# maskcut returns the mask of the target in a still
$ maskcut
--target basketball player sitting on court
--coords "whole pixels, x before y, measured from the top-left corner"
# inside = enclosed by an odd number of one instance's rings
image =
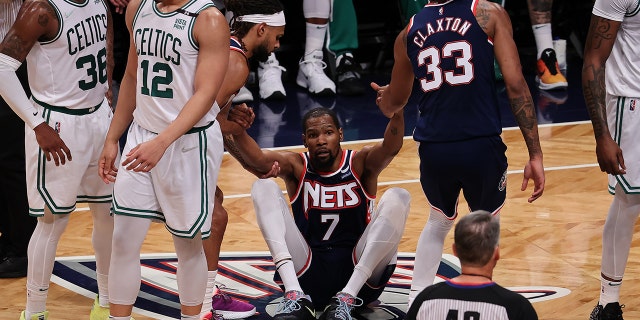
[[[279,39],[284,35],[285,19],[282,4],[277,0],[230,0],[225,3],[225,8],[235,15],[231,19],[231,28],[230,53],[228,69],[221,87],[216,98],[218,105],[223,106],[216,119],[220,124],[225,148],[245,166],[241,157],[237,152],[230,132],[238,126],[235,122],[227,121],[226,116],[233,98],[244,85],[249,73],[248,59],[252,58],[261,61],[266,61],[270,53],[279,47]],[[222,205],[223,199],[223,192],[216,185],[215,200],[211,225],[211,236],[203,241],[204,251],[206,256],[208,269],[207,284],[201,315],[202,319],[210,319],[214,317],[214,313],[222,316],[226,319],[234,319],[245,318],[253,315],[257,309],[252,305],[232,298],[215,286],[221,245],[228,220],[228,214]],[[278,169],[276,164],[266,175],[275,177]],[[247,127],[251,124],[253,117],[243,125]],[[254,171],[261,178],[264,173]]]
[[[334,111],[324,108],[315,108],[304,114],[302,140],[308,151],[303,153],[263,150],[244,130],[233,137],[242,156],[248,164],[258,171],[268,171],[276,160],[280,165],[279,177],[284,180],[293,212],[278,185],[272,180],[262,179],[255,182],[251,191],[259,226],[271,253],[277,272],[274,280],[284,288],[284,298],[277,308],[274,319],[301,320],[315,320],[315,309],[324,309],[322,319],[351,319],[351,308],[375,301],[383,290],[395,267],[398,246],[409,210],[410,195],[405,189],[393,188],[386,191],[378,206],[374,207],[378,176],[399,151],[403,143],[404,123],[402,111],[392,116],[386,128],[382,142],[364,147],[359,151],[342,149],[343,130]],[[230,110],[232,118],[241,113],[240,107]]]
[[[209,236],[215,187],[223,153],[222,135],[216,117],[220,110],[215,100],[224,79],[228,67],[230,34],[226,19],[210,0],[132,0],[127,7],[125,19],[131,36],[127,65],[119,95],[117,108],[106,138],[101,156],[99,173],[105,182],[115,182],[113,193],[114,231],[109,287],[110,317],[116,320],[129,319],[140,288],[141,279],[140,250],[153,220],[162,221],[171,234],[178,260],[177,279],[182,320],[199,318],[206,286],[207,267],[201,239]],[[115,159],[118,148],[118,140],[131,122],[123,155],[124,160],[116,166]]]
[[[538,316],[530,302],[521,295],[504,288],[492,281],[493,270],[499,258],[499,240],[500,228],[498,218],[493,216],[490,212],[479,210],[462,217],[457,224],[454,231],[453,253],[460,259],[461,267],[461,274],[455,278],[429,286],[419,293],[413,302],[407,314],[406,320],[479,319],[506,320],[537,320]]]
[[[76,209],[76,202],[89,202],[93,220],[92,244],[95,249],[98,293],[90,319],[107,319],[104,307],[108,306],[107,277],[110,263],[113,223],[110,215],[112,186],[103,184],[95,173],[100,150],[97,146],[104,140],[112,114],[105,95],[108,91],[113,63],[111,56],[112,33],[109,12],[103,0],[25,0],[13,25],[0,45],[0,92],[5,100],[27,125],[25,144],[27,185],[30,214],[39,218],[28,247],[27,296],[26,310],[21,313],[20,319],[47,319],[46,303],[58,242],[69,221],[69,214]],[[28,62],[28,76],[33,98],[28,99],[14,72],[26,58]],[[87,318],[80,314],[75,318]]]

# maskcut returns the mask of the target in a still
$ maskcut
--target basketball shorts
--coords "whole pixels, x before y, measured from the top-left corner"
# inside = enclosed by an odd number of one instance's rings
[[[105,137],[109,127],[112,116],[112,112],[105,98],[99,105],[87,109],[73,110],[61,107],[40,105],[32,100],[33,104],[43,116],[48,124],[57,131],[71,152],[72,161],[68,161],[63,165],[56,166],[53,160],[49,162],[36,141],[35,131],[25,126],[25,145],[27,185],[29,205],[29,214],[33,216],[43,216],[45,205],[55,214],[68,214],[75,210],[76,202],[111,202],[112,185],[104,183],[98,175],[98,163]]]
[[[297,277],[304,292],[310,296],[316,310],[323,310],[327,304],[331,303],[331,298],[345,287],[354,270],[355,264],[353,258],[353,248],[311,248],[312,252],[311,261],[307,269],[302,271],[302,274]],[[383,292],[386,284],[391,277],[395,268],[395,264],[388,266],[387,270],[377,284],[372,284],[366,283],[358,293],[358,297],[363,300],[363,306],[377,299]],[[277,272],[274,274],[274,281],[279,285],[283,284]]]
[[[194,128],[171,144],[155,167],[148,172],[135,172],[120,165],[114,188],[113,207],[115,214],[125,215],[162,221],[173,235],[186,238],[194,238],[199,232],[204,239],[210,235],[211,219],[214,204],[216,184],[223,154],[222,136],[218,122],[214,122],[205,128]],[[154,138],[158,135],[143,128],[134,121],[129,129],[127,142],[123,151],[123,158],[133,148],[142,143]]]
[[[423,190],[431,206],[436,210],[441,212],[450,219],[456,218],[459,194],[461,190],[472,211],[483,210],[494,212],[503,206],[506,196],[506,179],[507,161],[505,153],[506,146],[498,135],[461,141],[434,143],[420,142],[418,148],[420,160],[420,179]]]
[[[640,141],[640,98],[634,98],[614,96],[607,94],[606,107],[608,126],[613,139],[618,144],[622,150],[626,166],[626,173],[622,175],[608,175],[608,190],[611,194],[615,193],[616,184],[619,184],[624,192],[630,194],[640,194],[640,168],[637,164],[640,159],[640,146],[637,141]]]

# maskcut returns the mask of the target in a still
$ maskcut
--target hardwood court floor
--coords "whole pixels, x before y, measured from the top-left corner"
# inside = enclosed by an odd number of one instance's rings
[[[532,204],[526,203],[533,186],[524,192],[519,190],[522,179],[521,171],[527,158],[526,149],[519,130],[505,130],[503,137],[508,146],[509,169],[507,202],[502,212],[501,258],[495,271],[494,280],[505,286],[555,286],[569,289],[572,293],[558,299],[533,303],[541,319],[587,319],[598,298],[602,227],[612,197],[606,191],[606,176],[597,167],[594,150],[595,145],[590,124],[584,122],[556,125],[543,125],[540,129],[546,172],[546,188],[544,196]],[[248,194],[255,178],[242,170],[235,160],[225,154],[219,183],[226,196],[225,206],[230,216],[222,251],[268,251],[258,229],[253,207]],[[415,143],[407,137],[401,152],[381,175],[378,196],[390,187],[396,186],[408,189],[412,196],[410,217],[399,249],[404,252],[414,252],[417,240],[427,218],[427,203],[418,181],[418,162]],[[87,319],[93,301],[52,283],[47,304],[51,319]],[[90,239],[91,229],[90,214],[72,213],[71,221],[58,247],[58,256],[92,255]],[[640,306],[633,303],[640,300],[640,240],[635,236],[622,290],[621,302],[627,304],[624,314],[626,319],[640,319]],[[20,310],[24,308],[26,278],[18,279],[1,279],[2,299],[0,306],[0,319],[18,319]],[[154,223],[143,248],[144,253],[173,252],[170,238],[162,226]],[[445,252],[450,254],[452,232],[445,243]],[[362,143],[345,143],[342,147],[359,149]],[[462,215],[469,211],[462,199],[459,208]],[[136,316],[137,320],[150,318]]]

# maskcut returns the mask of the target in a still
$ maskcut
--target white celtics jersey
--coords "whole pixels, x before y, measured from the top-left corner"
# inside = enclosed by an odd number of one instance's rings
[[[195,73],[199,48],[193,37],[193,28],[198,14],[201,10],[214,6],[210,0],[191,0],[177,10],[169,13],[160,12],[155,1],[151,0],[142,0],[133,22],[133,35],[138,58],[136,98],[136,108],[134,112],[134,119],[142,127],[150,131],[158,133],[164,130],[177,116],[194,92]],[[215,104],[212,108],[194,127],[201,127],[214,120],[220,109]]]
[[[607,93],[616,96],[633,97],[637,98],[640,97],[640,54],[636,53],[640,45],[640,0],[596,0],[593,11],[594,15],[608,19],[622,22],[615,41],[611,54],[606,63],[606,81]]]
[[[77,3],[69,0],[48,0],[56,12],[59,22],[59,31],[53,40],[37,42],[27,56],[29,84],[34,98],[47,104],[72,109],[81,109],[93,107],[102,102],[108,87],[107,80],[106,45],[107,23],[107,7],[103,0],[86,0],[81,3]]]

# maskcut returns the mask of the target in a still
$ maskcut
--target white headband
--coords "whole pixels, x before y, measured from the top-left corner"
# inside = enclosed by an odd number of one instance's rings
[[[263,14],[253,14],[240,16],[236,17],[236,21],[243,22],[249,22],[258,24],[259,23],[265,23],[270,26],[283,26],[286,24],[285,20],[285,16],[283,11],[281,11],[276,13],[267,15]]]

